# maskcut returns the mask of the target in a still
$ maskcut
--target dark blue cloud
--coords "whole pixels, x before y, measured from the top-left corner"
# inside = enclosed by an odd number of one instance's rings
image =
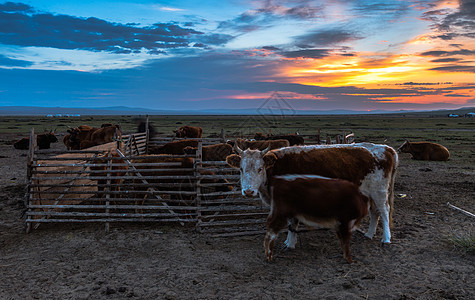
[[[93,17],[87,18],[82,18],[71,16],[37,12],[31,7],[25,4],[8,2],[0,6],[0,43],[11,45],[26,46],[49,47],[63,49],[77,49],[95,51],[104,51],[116,53],[127,53],[140,52],[143,48],[153,54],[164,53],[166,49],[185,48],[193,46],[190,39],[203,33],[190,28],[185,28],[173,23],[158,23],[145,27],[139,27],[135,24],[127,24],[113,23]]]
[[[0,4],[0,11],[9,12],[29,12],[33,11],[33,8],[30,6],[26,4],[21,3],[5,2],[7,3]]]
[[[0,54],[0,66],[11,67],[27,67],[32,65],[32,63],[28,61],[21,60],[11,59]]]
[[[232,29],[241,32],[250,32],[264,28],[275,22],[282,22],[283,19],[289,20],[290,19],[299,20],[319,18],[322,14],[322,9],[319,5],[315,5],[308,1],[289,1],[268,0],[259,2],[260,7],[256,9],[246,11],[232,20],[222,21],[217,28],[226,29]]]
[[[296,44],[303,48],[307,48],[320,47],[340,45],[346,42],[356,40],[361,38],[356,34],[345,29],[333,28],[335,29],[326,29],[314,31],[303,35],[297,36],[295,39]]]
[[[331,54],[332,52],[331,50],[327,49],[307,49],[303,50],[289,51],[280,52],[281,55],[288,58],[311,58],[318,59],[323,58]]]

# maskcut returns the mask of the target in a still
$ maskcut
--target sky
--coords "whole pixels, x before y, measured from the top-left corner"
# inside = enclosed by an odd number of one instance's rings
[[[461,0],[381,1],[343,0],[304,1],[300,0],[222,0],[218,1],[200,0],[160,1],[36,0],[16,2],[0,2],[0,106],[27,106],[96,108],[122,106],[161,110],[211,110],[258,109],[270,100],[280,101],[293,110],[418,110],[451,109],[475,105],[475,1]]]

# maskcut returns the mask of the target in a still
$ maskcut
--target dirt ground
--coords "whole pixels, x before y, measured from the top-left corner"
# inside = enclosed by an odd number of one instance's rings
[[[130,224],[111,226],[111,233],[105,233],[103,225],[62,224],[44,225],[29,234],[24,233],[23,202],[26,180],[26,151],[15,150],[11,144],[14,137],[3,134],[0,139],[0,299],[293,299],[475,299],[475,256],[449,244],[448,239],[455,234],[464,234],[475,231],[475,220],[447,207],[447,202],[475,213],[475,172],[473,151],[467,152],[466,157],[446,162],[428,162],[414,161],[406,154],[400,155],[400,165],[394,192],[406,196],[396,198],[392,244],[382,247],[380,243],[381,227],[373,240],[368,240],[359,232],[354,233],[351,246],[355,263],[350,265],[344,259],[335,234],[329,230],[316,230],[299,234],[300,241],[294,251],[279,252],[274,263],[264,262],[263,235],[227,238],[220,238],[194,232],[190,227]],[[367,219],[361,229],[367,230]],[[283,233],[278,242],[283,243]],[[55,147],[62,147],[59,142]]]

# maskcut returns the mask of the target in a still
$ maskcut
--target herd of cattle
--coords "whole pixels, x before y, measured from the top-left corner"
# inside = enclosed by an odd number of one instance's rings
[[[394,182],[398,165],[398,152],[410,153],[414,159],[447,161],[450,155],[448,150],[443,145],[427,142],[413,142],[405,141],[397,151],[390,146],[370,143],[337,144],[329,145],[304,145],[304,139],[298,135],[285,135],[267,136],[257,133],[253,140],[241,139],[202,147],[202,160],[207,161],[226,161],[228,165],[240,171],[241,192],[244,197],[260,197],[264,203],[270,206],[264,245],[267,260],[272,261],[274,244],[278,235],[283,229],[288,228],[285,246],[294,249],[297,242],[296,230],[299,222],[312,226],[322,226],[335,228],[346,260],[352,262],[349,245],[351,234],[365,216],[369,214],[370,224],[365,236],[373,238],[380,218],[383,226],[382,243],[390,243],[394,195]],[[105,123],[101,128],[95,128],[85,125],[70,129],[63,139],[67,149],[78,150],[113,141],[119,126]],[[203,130],[198,127],[184,126],[174,132],[176,136],[182,139],[159,146],[149,147],[149,158],[154,162],[163,154],[194,154],[198,148],[198,140],[192,138],[202,138]],[[38,147],[42,149],[49,148],[49,143],[58,141],[51,131],[46,139],[42,134],[37,136]],[[192,158],[181,157],[174,160],[185,165],[192,165]],[[19,141],[13,145],[18,149],[24,141]],[[106,182],[98,182],[98,186],[104,186]]]

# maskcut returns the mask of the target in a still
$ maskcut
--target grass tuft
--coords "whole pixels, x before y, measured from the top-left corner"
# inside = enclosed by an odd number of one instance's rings
[[[455,248],[473,254],[475,254],[475,233],[473,232],[466,232],[462,233],[457,233],[453,234],[448,237],[448,242]]]

